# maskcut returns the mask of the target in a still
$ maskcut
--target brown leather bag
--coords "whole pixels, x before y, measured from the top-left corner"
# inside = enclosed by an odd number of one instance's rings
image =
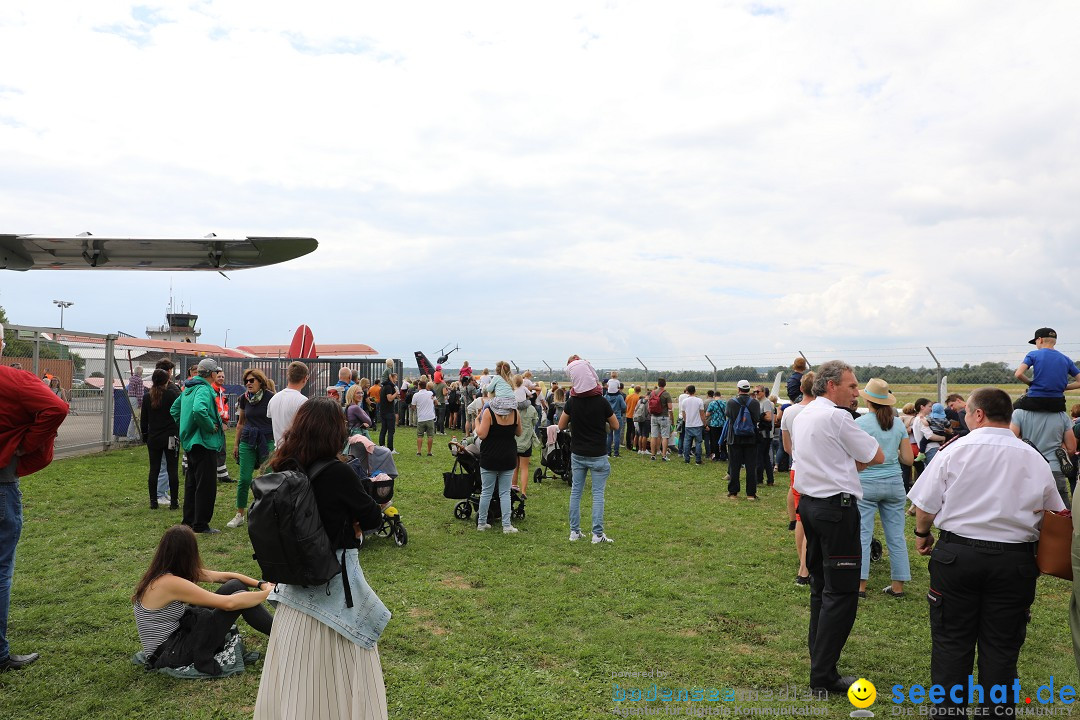
[[[1061,512],[1045,511],[1042,524],[1036,559],[1038,568],[1042,573],[1071,581],[1073,577],[1072,558],[1072,548],[1073,530],[1071,512],[1067,510]]]

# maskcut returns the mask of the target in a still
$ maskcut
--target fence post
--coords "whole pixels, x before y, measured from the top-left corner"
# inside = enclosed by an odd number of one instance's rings
[[[645,370],[645,388],[648,392],[649,389],[648,382],[648,369],[646,365],[640,360],[640,358],[635,356],[635,358],[642,366]]]
[[[113,407],[114,398],[113,393],[113,364],[107,360],[114,358],[114,342],[119,337],[113,333],[106,336],[104,361],[104,382],[102,390],[103,395],[102,432],[102,444],[107,448],[111,446]]]
[[[936,365],[937,390],[938,400],[939,404],[944,402],[944,398],[941,397],[941,385],[943,370],[941,365],[931,349],[927,345],[926,349],[933,359]]]
[[[717,387],[717,366],[711,360],[708,355],[704,355],[711,366],[712,364],[713,372],[713,390],[715,394]]]
[[[542,360],[542,363],[547,367],[548,371],[548,380],[549,382],[553,381],[554,377],[554,372],[551,367],[547,362]]]

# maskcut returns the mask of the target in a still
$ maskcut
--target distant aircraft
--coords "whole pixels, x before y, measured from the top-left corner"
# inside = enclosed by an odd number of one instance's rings
[[[201,238],[127,238],[99,237],[84,233],[73,237],[49,237],[21,234],[0,234],[0,269],[24,271],[34,269],[66,269],[70,270],[105,269],[183,271],[198,270],[222,272],[271,265],[298,258],[315,250],[319,244],[314,238],[249,236],[242,238],[219,238],[212,234]]]
[[[421,374],[424,374],[433,377],[435,368],[422,350],[414,351],[414,356],[417,362],[417,366]],[[446,344],[440,351],[436,364],[440,365],[447,362],[449,355],[453,352],[460,349],[457,345],[448,351],[449,344]]]

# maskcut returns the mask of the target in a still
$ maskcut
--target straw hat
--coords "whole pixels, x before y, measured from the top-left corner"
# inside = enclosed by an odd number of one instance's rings
[[[867,383],[864,389],[859,391],[860,396],[865,400],[880,405],[891,406],[896,404],[896,398],[890,390],[887,382],[878,378],[871,378]]]

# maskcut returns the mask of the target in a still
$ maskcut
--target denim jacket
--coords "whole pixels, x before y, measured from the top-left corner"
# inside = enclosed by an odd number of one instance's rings
[[[347,608],[343,585],[336,576],[327,585],[305,586],[278,584],[268,598],[273,603],[282,603],[327,625],[349,640],[366,649],[374,648],[391,616],[390,612],[367,583],[358,561],[358,553],[356,549],[339,550],[335,553],[344,552],[354,603],[353,608]]]

